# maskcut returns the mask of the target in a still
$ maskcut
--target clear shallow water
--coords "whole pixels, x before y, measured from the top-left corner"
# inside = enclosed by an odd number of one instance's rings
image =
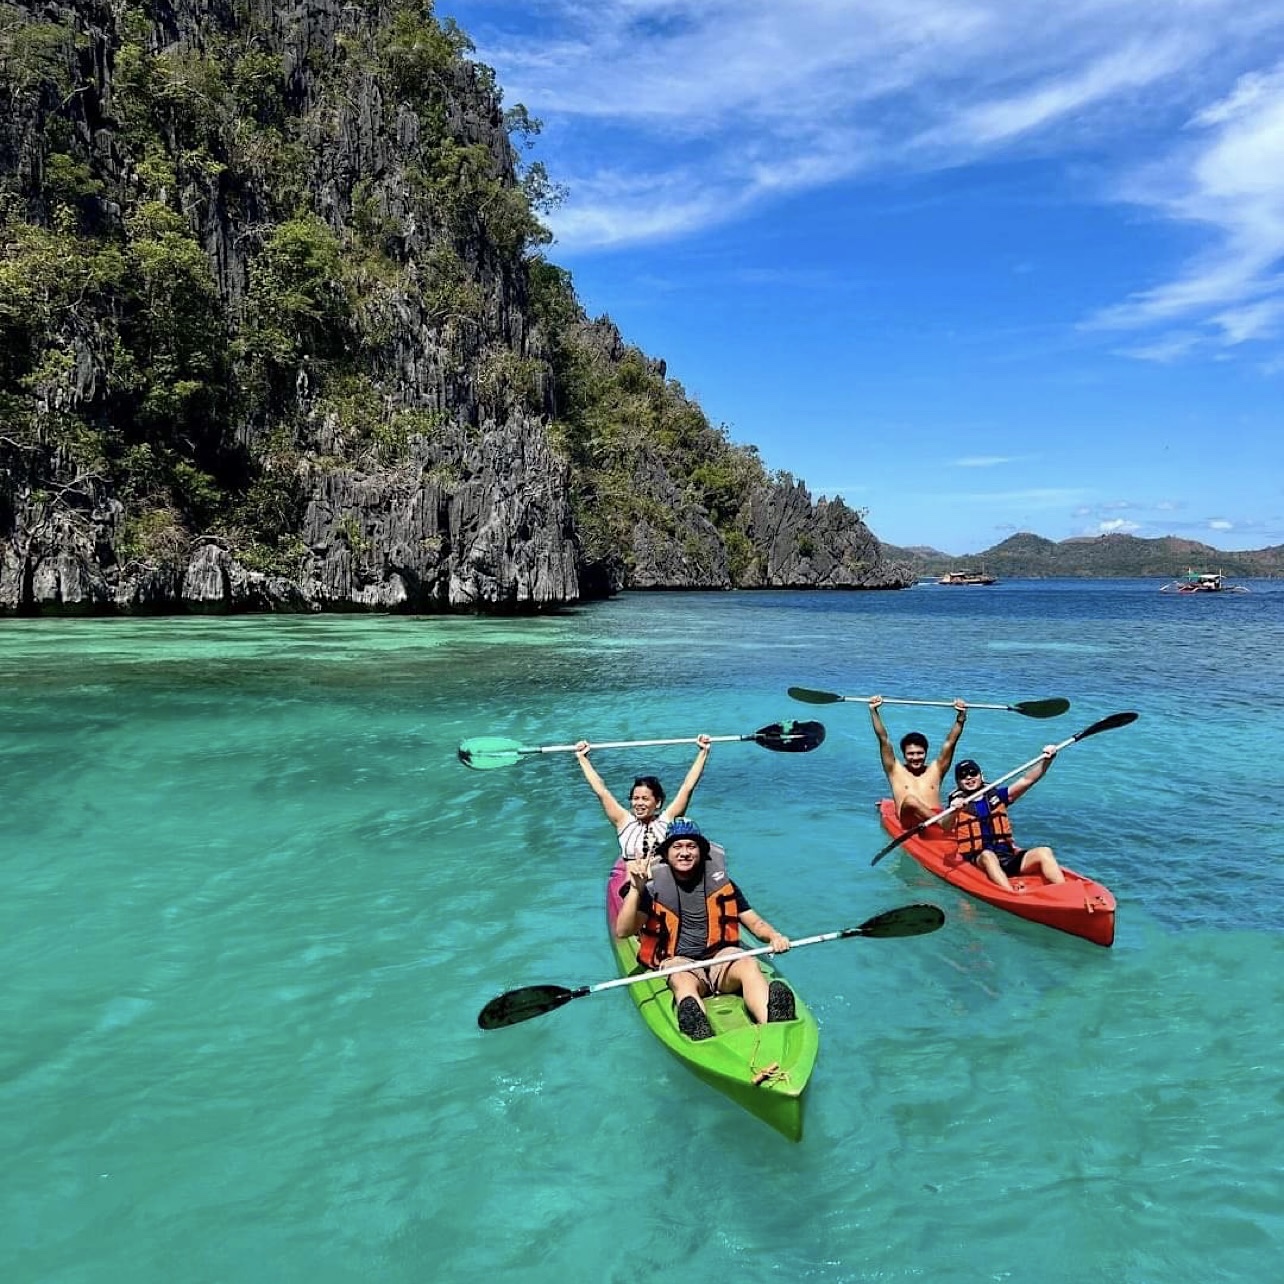
[[[1139,582],[1014,582],[985,590],[916,589],[900,593],[640,596],[526,623],[360,617],[0,623],[0,758],[8,801],[0,892],[0,1227],[0,1280],[21,1281],[635,1280],[639,1271],[751,1280],[1253,1281],[1272,1277],[1283,1247],[1284,898],[1274,768],[1284,736],[1284,585],[1258,583],[1247,597],[1170,598]],[[458,766],[455,746],[472,735],[508,735],[530,744],[748,732],[781,718],[819,716],[830,730],[825,746],[804,757],[718,744],[691,814],[728,845],[739,879],[775,924],[797,936],[849,925],[893,904],[932,899],[950,915],[945,930],[917,941],[844,941],[797,951],[783,965],[823,1022],[803,1144],[787,1143],[691,1078],[650,1041],[626,998],[608,991],[516,1028],[482,1035],[474,1018],[494,993],[529,982],[589,983],[612,976],[600,904],[611,833],[568,754],[481,774]],[[962,744],[994,776],[1117,709],[1138,709],[1137,724],[1075,744],[1016,812],[1017,832],[1109,885],[1120,901],[1118,944],[1108,952],[973,905],[899,856],[868,866],[884,839],[871,806],[883,783],[864,707],[807,708],[784,697],[787,685],[915,698],[1010,702],[1064,694],[1074,707],[1055,722],[977,711]],[[598,754],[616,792],[651,770],[675,788],[691,757],[683,747]],[[918,726],[939,743],[950,710],[888,708],[893,736]]]

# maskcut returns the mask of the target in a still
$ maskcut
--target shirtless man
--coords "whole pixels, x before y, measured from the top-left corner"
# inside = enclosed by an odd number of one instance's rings
[[[940,793],[941,784],[952,763],[955,747],[965,725],[968,708],[963,700],[955,698],[956,719],[946,736],[939,754],[931,764],[927,762],[928,741],[921,732],[908,732],[900,741],[903,763],[897,761],[879,710],[884,698],[876,694],[869,702],[872,725],[879,742],[881,759],[902,825],[908,829],[943,811]]]

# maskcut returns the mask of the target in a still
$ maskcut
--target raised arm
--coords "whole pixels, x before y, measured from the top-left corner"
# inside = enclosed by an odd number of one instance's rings
[[[623,821],[627,819],[630,813],[614,798],[589,760],[590,742],[582,740],[577,743],[575,748],[576,758],[589,785],[601,804],[608,819],[617,830]]]
[[[896,759],[894,750],[879,711],[883,699],[880,694],[870,698],[869,705],[872,726],[879,743],[881,760],[884,771],[890,777],[896,766]]]
[[[1014,782],[1008,789],[1008,796],[1009,802],[1014,802],[1018,799],[1036,783],[1043,778],[1057,753],[1057,748],[1054,744],[1044,747],[1042,759],[1027,773]]]
[[[955,699],[953,703],[956,710],[956,718],[944,740],[936,762],[941,778],[945,779],[952,763],[955,748],[965,726],[967,715],[967,705],[962,699]]]
[[[646,879],[646,860],[629,860],[626,865],[630,880],[614,924],[614,934],[619,939],[626,939],[638,933],[646,922],[646,915],[641,907],[642,897]]]
[[[701,778],[706,765],[712,741],[708,735],[702,734],[697,737],[698,749],[697,754],[673,801],[660,814],[667,819],[684,815],[695,789]]]

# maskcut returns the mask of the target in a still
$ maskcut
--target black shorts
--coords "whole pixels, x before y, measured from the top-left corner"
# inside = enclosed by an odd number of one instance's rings
[[[1022,849],[1002,851],[992,849],[1003,873],[1009,877],[1020,875],[1022,862],[1026,853]],[[970,863],[977,864],[980,853],[967,857]]]

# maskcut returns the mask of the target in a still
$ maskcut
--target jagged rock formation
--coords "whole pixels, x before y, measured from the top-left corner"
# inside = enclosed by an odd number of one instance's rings
[[[788,475],[768,477],[750,448],[732,446],[657,363],[629,347],[610,323],[584,318],[567,276],[544,260],[538,210],[552,192],[540,166],[523,166],[510,136],[535,128],[521,108],[505,115],[490,70],[469,60],[467,37],[420,6],[387,1],[50,1],[20,7],[0,2],[0,611],[403,609],[534,610],[631,587],[879,587],[913,582],[907,567],[886,563],[860,516],[838,502],[818,504]]]
[[[878,540],[855,513],[840,500],[813,502],[803,483],[780,481],[772,486],[759,488],[751,495],[747,515],[747,530],[753,545],[762,552],[755,560],[753,579],[745,586],[781,588],[875,588],[900,587],[914,580],[908,568],[885,560]]]

